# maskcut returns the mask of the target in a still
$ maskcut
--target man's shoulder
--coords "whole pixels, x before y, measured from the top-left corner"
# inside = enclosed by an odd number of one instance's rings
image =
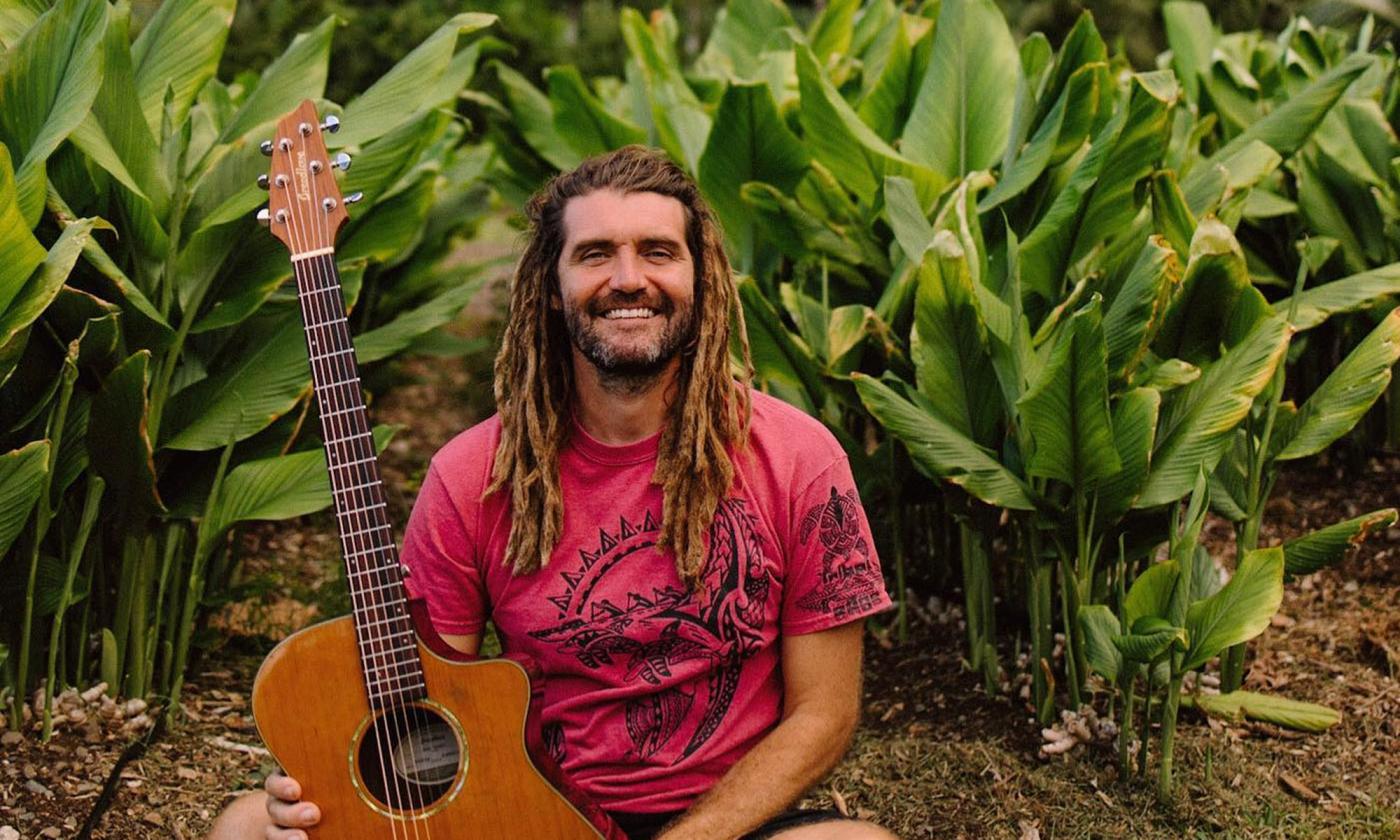
[[[781,466],[783,472],[791,474],[825,469],[832,461],[845,456],[844,450],[832,433],[822,422],[796,407],[776,397],[757,390],[751,390],[752,410],[749,440],[749,448],[762,459]]]
[[[501,434],[501,425],[498,414],[493,415],[457,434],[433,455],[430,467],[446,480],[457,486],[467,485],[478,491],[483,489],[492,469]]]

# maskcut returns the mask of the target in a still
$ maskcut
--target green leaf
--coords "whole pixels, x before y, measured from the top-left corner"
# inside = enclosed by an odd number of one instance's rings
[[[1136,578],[1126,594],[1123,607],[1123,620],[1131,629],[1144,618],[1164,618],[1167,614],[1179,576],[1179,566],[1175,560],[1152,564]]]
[[[331,38],[338,19],[331,15],[310,32],[298,34],[284,52],[265,69],[256,86],[220,134],[217,142],[225,143],[238,139],[280,117],[305,99],[317,100],[324,96]]]
[[[1198,99],[1201,77],[1209,71],[1211,55],[1218,37],[1206,6],[1202,3],[1179,0],[1170,0],[1162,5],[1162,16],[1168,42],[1171,48],[1172,64],[1187,93],[1188,101],[1195,103]]]
[[[1324,322],[1333,315],[1365,309],[1380,301],[1400,294],[1400,262],[1394,262],[1376,269],[1356,274],[1304,290],[1298,297],[1294,328],[1299,331],[1308,330]],[[1274,304],[1274,313],[1286,316],[1292,305],[1292,298],[1286,298]]]
[[[583,157],[601,154],[631,144],[644,144],[647,136],[643,129],[608,112],[601,101],[592,93],[577,69],[572,66],[546,68],[545,75],[554,115],[554,129]]]
[[[1316,454],[1353,428],[1386,389],[1392,379],[1392,368],[1400,355],[1400,308],[1392,310],[1345,358],[1300,408],[1297,420],[1291,427],[1292,434],[1283,450],[1276,456],[1277,460],[1290,460]]]
[[[1196,707],[1208,715],[1238,723],[1246,719],[1264,722],[1303,732],[1323,732],[1340,722],[1342,714],[1325,706],[1242,690],[1217,695],[1199,694],[1182,696],[1183,705]]]
[[[41,16],[5,54],[0,66],[0,139],[20,161],[15,174],[20,210],[31,227],[37,223],[44,204],[47,159],[87,115],[101,88],[103,51],[101,45],[107,22],[108,4],[100,0],[62,0]]]
[[[753,272],[755,243],[761,234],[755,215],[742,198],[741,189],[746,182],[762,181],[785,193],[792,194],[808,168],[810,157],[801,141],[787,128],[765,84],[733,84],[726,89],[715,118],[716,130],[712,132],[699,162],[699,183],[706,198],[719,216],[738,270],[742,272]]]
[[[337,147],[363,144],[397,127],[417,114],[421,109],[441,104],[430,99],[437,93],[437,83],[449,69],[459,37],[486,28],[496,22],[496,15],[467,12],[453,16],[378,79],[362,94],[349,102],[341,115],[342,127],[337,134],[327,138],[328,144]]]
[[[900,177],[887,177],[884,181],[884,210],[896,240],[911,263],[920,264],[924,261],[924,253],[933,242],[935,232],[920,203],[913,184],[909,179]]]
[[[929,207],[948,181],[924,165],[918,164],[899,153],[864,123],[826,77],[810,50],[801,44],[797,46],[797,64],[801,101],[799,114],[805,141],[814,157],[825,165],[844,187],[854,193],[863,204],[871,205],[886,176],[904,176],[914,184],[921,206]]]
[[[1122,634],[1122,629],[1117,618],[1107,606],[1102,603],[1079,607],[1079,621],[1084,643],[1086,658],[1091,668],[1110,682],[1116,681],[1123,666],[1123,654],[1114,643],[1114,639]]]
[[[498,78],[503,86],[515,126],[532,149],[549,164],[560,170],[573,169],[583,160],[570,144],[567,139],[555,130],[553,105],[548,97],[519,73],[499,61],[494,63]]]
[[[977,170],[988,169],[999,160],[1007,143],[1015,100],[1015,81],[1021,72],[1019,53],[1003,15],[992,0],[968,0],[941,4],[929,65],[923,78],[901,140],[903,154],[936,172],[945,181],[955,180]]]
[[[182,125],[196,96],[217,69],[234,16],[235,0],[168,0],[159,6],[131,47],[140,112],[152,133],[160,133],[166,88],[171,88],[172,125]]]
[[[699,75],[738,81],[752,79],[745,75],[757,64],[761,54],[774,36],[796,25],[789,9],[781,0],[730,0],[715,14],[714,29],[695,65],[695,70]]]
[[[1397,520],[1396,508],[1386,508],[1372,512],[1322,528],[1284,543],[1285,572],[1292,576],[1309,574],[1332,565],[1341,560],[1350,548],[1359,545],[1372,533],[1394,525]]]
[[[1122,465],[1117,456],[1114,433],[1109,414],[1105,343],[1101,317],[1101,300],[1096,294],[1089,304],[1075,312],[1062,329],[1050,357],[1016,407],[1035,444],[1027,459],[1027,474],[1060,480],[1082,493],[1120,470]]]
[[[915,463],[929,475],[945,479],[964,488],[973,495],[992,505],[1019,510],[1031,510],[1035,508],[1030,489],[994,457],[990,450],[980,446],[926,407],[915,405],[884,383],[856,372],[852,377],[863,404],[886,430],[904,443]]]
[[[302,328],[297,314],[289,313],[259,330],[246,330],[242,340],[226,348],[214,365],[207,378],[179,392],[169,402],[162,425],[162,448],[186,450],[207,450],[221,448],[231,441],[239,441],[263,429],[292,408],[309,387],[309,370]]]
[[[328,506],[333,502],[324,448],[244,462],[230,470],[220,488],[219,496],[210,509],[210,520],[205,527],[208,534],[217,535],[238,522],[254,520],[283,520],[315,512]],[[379,426],[374,429],[375,451],[381,452],[398,428],[389,426]]]
[[[152,443],[147,432],[150,406],[148,398],[150,351],[142,349],[133,354],[107,376],[92,403],[87,438],[90,462],[95,470],[107,483],[110,495],[133,518],[164,509],[158,490]]]
[[[1111,641],[1126,661],[1138,663],[1151,663],[1174,647],[1181,648],[1187,644],[1187,630],[1180,627],[1167,626],[1147,632],[1123,634],[1114,636]]]
[[[1182,268],[1175,251],[1164,237],[1154,234],[1145,242],[1127,276],[1110,303],[1105,314],[1103,324],[1107,353],[1107,368],[1113,380],[1128,380],[1147,357],[1149,348],[1164,320],[1169,303],[1182,281]]]
[[[1228,647],[1248,641],[1263,632],[1281,604],[1283,591],[1284,553],[1282,547],[1246,551],[1230,581],[1213,596],[1189,605],[1186,624],[1190,645],[1182,666],[1182,670],[1195,670]]]
[[[1161,397],[1157,390],[1150,388],[1138,388],[1124,394],[1116,399],[1112,413],[1113,446],[1122,469],[1100,481],[1097,491],[1098,507],[1095,519],[1105,527],[1113,525],[1131,508],[1149,474],[1152,447],[1157,426]]]
[[[987,344],[987,329],[965,251],[951,232],[940,230],[921,262],[915,305],[915,324],[910,340],[910,353],[915,364],[918,387],[944,420],[963,435],[983,445],[991,444],[1001,412],[996,379]]]
[[[0,556],[4,556],[19,534],[28,520],[30,513],[43,491],[45,475],[49,468],[50,442],[45,440],[31,442],[20,448],[0,455]]]
[[[18,2],[10,2],[0,5],[0,46],[9,47],[14,45],[50,5],[49,0],[18,0]],[[3,664],[4,658],[0,653],[0,664]]]
[[[420,336],[456,317],[481,288],[486,274],[477,274],[469,280],[455,284],[446,291],[421,306],[403,312],[386,324],[364,333],[355,339],[356,357],[362,365],[383,359],[403,351]]]
[[[0,312],[0,346],[4,346],[20,331],[38,319],[62,289],[91,234],[92,228],[98,225],[107,226],[103,221],[83,218],[67,226],[29,279]]]
[[[1206,366],[1200,378],[1184,388],[1173,392],[1163,408],[1151,472],[1135,507],[1144,508],[1173,502],[1189,491],[1201,469],[1211,471],[1230,443],[1231,432],[1248,413],[1255,398],[1270,381],[1287,348],[1290,332],[1282,318],[1269,318],[1216,362]]]
[[[6,257],[0,261],[0,313],[4,313],[23,288],[35,270],[44,260],[45,250],[38,240],[34,237],[19,205],[9,149],[0,144],[0,250]]]
[[[904,14],[897,14],[888,26],[888,34],[883,33],[877,43],[884,45],[873,59],[882,62],[877,70],[869,65],[864,70],[863,76],[865,87],[856,109],[859,117],[879,136],[887,141],[894,141],[906,121],[913,98],[911,91],[919,82],[915,77],[914,43],[931,37],[931,30],[911,41]]]
[[[658,132],[662,147],[692,174],[698,172],[698,165],[711,129],[711,119],[683,76],[679,65],[638,11],[629,6],[621,10],[620,24],[624,40],[632,57],[637,63],[651,107],[651,115]]]
[[[1215,217],[1205,217],[1198,225],[1190,247],[1190,255],[1179,291],[1171,303],[1155,342],[1155,350],[1162,358],[1180,358],[1196,364],[1217,357],[1236,307],[1251,284],[1248,267],[1242,250],[1232,231]]]
[[[738,285],[745,316],[752,360],[756,378],[770,387],[776,395],[802,408],[810,414],[815,414],[827,389],[822,378],[820,365],[807,346],[784,326],[778,313],[752,278],[743,278]]]

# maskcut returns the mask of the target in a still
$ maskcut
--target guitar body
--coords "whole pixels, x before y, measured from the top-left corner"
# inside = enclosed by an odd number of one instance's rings
[[[411,706],[373,711],[365,697],[352,620],[345,616],[306,628],[284,640],[267,656],[255,680],[252,703],[260,735],[279,765],[302,784],[304,798],[322,808],[322,823],[307,832],[315,840],[374,840],[427,837],[443,840],[510,838],[517,840],[592,840],[615,835],[606,821],[602,832],[546,778],[558,770],[537,767],[527,748],[531,687],[524,666],[507,659],[453,660],[431,629],[418,642],[428,696]],[[408,765],[406,770],[380,770],[398,759]]]

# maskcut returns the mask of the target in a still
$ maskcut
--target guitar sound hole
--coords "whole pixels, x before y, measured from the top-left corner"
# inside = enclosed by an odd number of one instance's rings
[[[384,711],[365,732],[357,756],[366,792],[388,809],[414,811],[430,807],[452,789],[461,766],[461,747],[454,728],[430,707],[410,706]]]

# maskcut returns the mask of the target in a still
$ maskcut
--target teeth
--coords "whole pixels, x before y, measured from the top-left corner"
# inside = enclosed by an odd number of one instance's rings
[[[655,314],[654,311],[648,308],[632,308],[628,309],[617,309],[609,311],[603,316],[608,319],[633,318],[641,318],[650,317]]]

